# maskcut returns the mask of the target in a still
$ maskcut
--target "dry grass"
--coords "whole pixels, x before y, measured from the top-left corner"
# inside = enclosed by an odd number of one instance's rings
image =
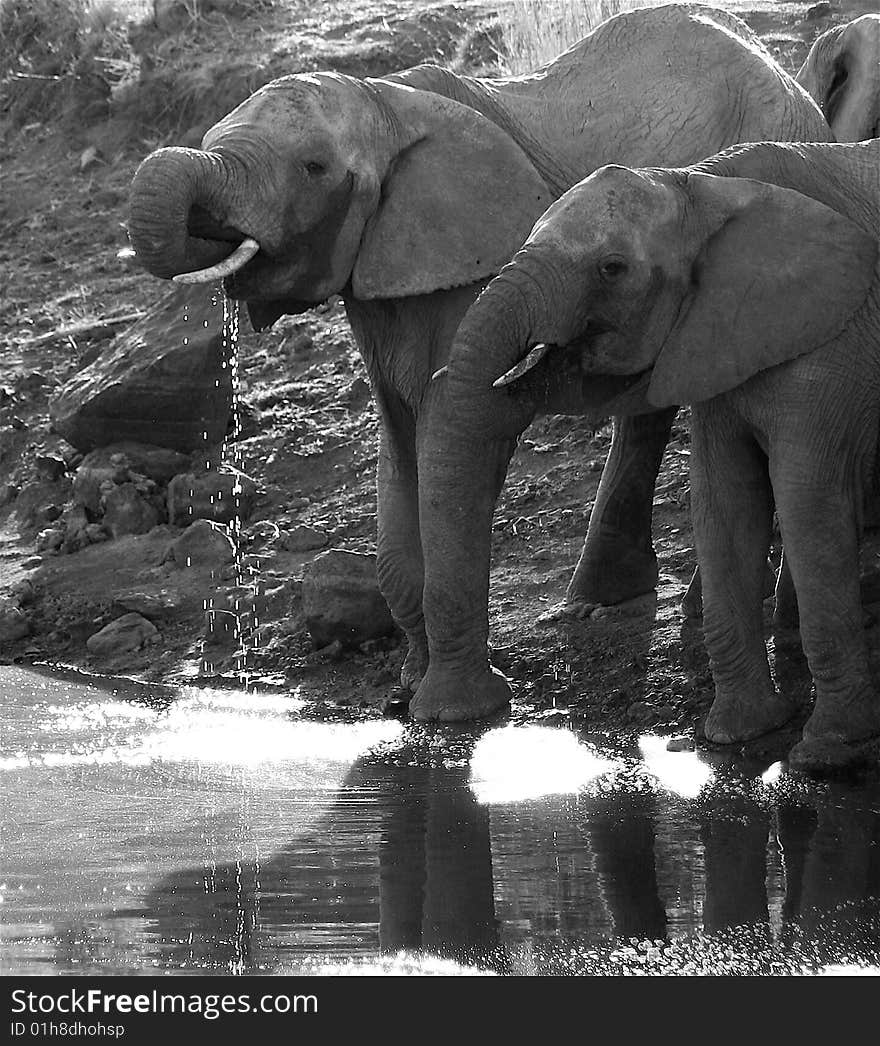
[[[529,72],[544,65],[566,50],[607,18],[623,11],[658,5],[669,0],[506,0],[498,11],[501,30],[499,57],[505,72],[511,75],[518,75]]]

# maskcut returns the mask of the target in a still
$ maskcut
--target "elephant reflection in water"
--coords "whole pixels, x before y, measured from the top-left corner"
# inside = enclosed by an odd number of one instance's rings
[[[430,956],[500,973],[517,971],[523,945],[541,959],[539,972],[570,972],[571,956],[555,946],[587,947],[600,961],[622,941],[690,939],[695,931],[714,933],[745,924],[771,945],[769,883],[774,907],[782,907],[783,937],[807,929],[840,903],[880,896],[880,817],[869,804],[858,810],[844,788],[812,792],[800,803],[758,801],[754,776],[718,771],[724,785],[692,805],[661,792],[615,793],[531,804],[481,804],[469,785],[470,767],[458,746],[453,765],[417,765],[437,754],[415,744],[356,762],[339,797],[312,829],[266,860],[178,872],[163,880],[146,900],[146,914],[162,938],[165,966],[249,973],[355,959],[376,962],[376,953],[418,953],[414,968],[432,969]],[[696,902],[673,915],[665,907],[688,879]],[[781,853],[784,888],[767,859],[772,829]]]

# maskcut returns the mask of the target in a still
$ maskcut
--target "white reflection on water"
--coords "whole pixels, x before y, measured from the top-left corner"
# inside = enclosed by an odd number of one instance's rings
[[[683,751],[671,752],[667,750],[667,739],[656,735],[647,734],[639,737],[638,742],[641,755],[648,774],[654,777],[663,790],[687,799],[696,798],[700,793],[714,778],[713,770],[692,751]]]
[[[195,763],[205,766],[253,767],[279,763],[318,762],[350,763],[375,744],[393,739],[403,728],[398,722],[386,721],[340,724],[300,721],[291,717],[303,703],[290,697],[186,688],[173,704],[163,711],[118,700],[80,700],[64,705],[40,705],[26,735],[17,739],[23,747],[0,758],[0,770],[18,770],[33,767],[64,767],[94,765],[146,766],[156,763]]]
[[[476,743],[471,760],[471,788],[479,803],[502,803],[528,800],[551,795],[575,793],[615,767],[616,762],[598,755],[569,732],[552,728],[507,726],[489,732]]]

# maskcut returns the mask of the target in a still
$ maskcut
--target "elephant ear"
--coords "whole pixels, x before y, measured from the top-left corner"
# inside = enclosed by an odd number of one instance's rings
[[[692,265],[690,293],[655,362],[647,399],[657,407],[702,401],[733,388],[759,372],[814,350],[839,334],[866,297],[874,275],[877,240],[838,212],[793,190],[754,180],[690,173],[686,182],[693,209],[691,217],[697,227],[712,229]]]
[[[464,285],[495,275],[525,241],[534,223],[554,198],[520,146],[504,131],[476,111],[445,97],[410,88],[386,84],[386,89],[406,93],[395,107],[414,139],[397,158],[383,184],[379,207],[367,224],[351,279],[355,297],[365,299],[418,295]]]

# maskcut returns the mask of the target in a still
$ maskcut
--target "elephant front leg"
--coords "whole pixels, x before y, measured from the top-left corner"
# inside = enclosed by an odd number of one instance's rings
[[[803,739],[790,753],[790,765],[800,769],[818,771],[843,766],[859,758],[861,743],[880,735],[880,701],[871,680],[860,598],[857,524],[853,498],[830,482],[791,481],[791,476],[804,472],[789,464],[777,483],[777,505],[786,556],[797,593],[801,639],[815,688],[815,705],[803,731]]]
[[[488,596],[492,515],[514,446],[514,440],[471,440],[448,429],[442,440],[430,440],[420,454],[420,523],[425,567],[424,610],[429,652],[429,667],[410,706],[410,714],[419,721],[464,721],[484,718],[508,705],[512,692],[506,678],[491,666],[488,659]]]
[[[377,571],[379,586],[396,623],[405,633],[408,645],[400,680],[402,689],[415,692],[427,668],[428,657],[422,608],[423,564],[419,532],[418,485],[414,437],[408,442],[383,433],[381,437],[377,479],[378,495],[377,524]]]
[[[655,588],[658,576],[657,562],[651,535],[653,500],[656,480],[677,407],[658,412],[614,419],[612,443],[598,489],[583,550],[566,595],[567,602],[574,604],[614,604],[645,594]]]
[[[763,633],[763,602],[766,553],[770,542],[773,504],[765,457],[748,432],[741,430],[735,418],[716,404],[711,420],[704,417],[701,408],[695,408],[692,420],[692,462],[691,475],[693,528],[702,578],[704,638],[715,686],[715,697],[705,724],[705,737],[717,743],[727,744],[745,741],[771,731],[789,720],[798,708],[791,701],[777,694],[771,679]]]

